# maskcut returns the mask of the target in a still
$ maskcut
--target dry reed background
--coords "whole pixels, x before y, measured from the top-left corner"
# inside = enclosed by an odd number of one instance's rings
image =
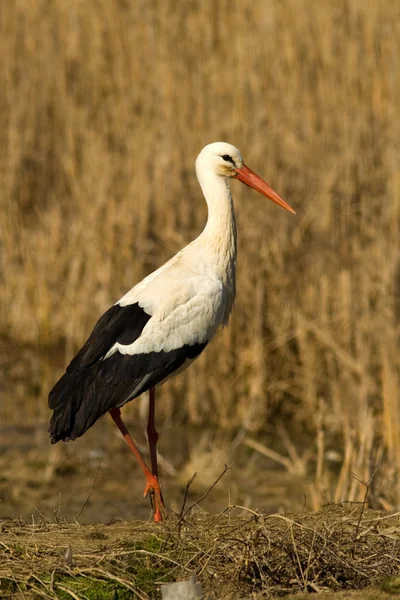
[[[400,503],[399,331],[400,121],[400,3],[383,0],[302,1],[295,0],[195,1],[153,0],[39,1],[16,0],[0,4],[0,134],[1,154],[0,325],[3,371],[7,388],[0,405],[1,422],[44,422],[48,417],[46,395],[65,363],[84,341],[99,314],[136,282],[200,232],[207,214],[193,170],[194,157],[205,143],[223,139],[240,147],[247,162],[278,190],[298,212],[295,218],[233,182],[239,232],[238,297],[230,325],[187,373],[166,386],[161,392],[157,413],[165,431],[173,419],[201,425],[230,437],[241,431],[248,446],[255,438],[265,447],[279,429],[287,466],[299,466],[312,476],[311,505],[327,500],[360,499],[365,492],[351,472],[368,481],[378,463],[380,467],[374,492],[378,506],[389,508]],[[140,401],[129,406],[131,419],[140,415]],[[27,348],[32,352],[22,364]]]

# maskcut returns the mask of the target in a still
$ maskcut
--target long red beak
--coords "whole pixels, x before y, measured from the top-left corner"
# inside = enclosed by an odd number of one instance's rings
[[[271,200],[278,205],[292,213],[296,214],[295,212],[283,198],[276,192],[262,179],[247,166],[243,165],[243,167],[236,170],[235,178],[252,188]]]

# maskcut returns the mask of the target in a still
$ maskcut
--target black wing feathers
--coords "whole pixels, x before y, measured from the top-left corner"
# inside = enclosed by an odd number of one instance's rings
[[[117,342],[127,346],[140,337],[142,331],[151,316],[136,304],[123,307],[115,304],[99,319],[86,343],[71,362],[65,373],[55,385],[49,395],[49,407],[54,410],[49,429],[52,443],[62,440],[75,439],[80,436],[101,416],[112,408],[120,406],[161,382],[180,368],[188,360],[192,360],[198,356],[205,347],[206,343],[189,345],[167,352],[162,351],[131,355],[116,352],[106,359],[104,358],[112,346]]]
[[[157,352],[132,356],[128,355],[123,355],[117,352],[106,360],[99,363],[93,370],[90,380],[87,380],[85,388],[81,394],[79,406],[73,415],[74,421],[67,434],[68,439],[75,439],[80,436],[95,423],[98,418],[114,407],[121,406],[161,382],[180,368],[186,360],[195,359],[201,352],[207,344],[198,344],[191,346],[185,346],[169,352]],[[64,439],[60,435],[57,439]]]
[[[122,307],[117,304],[108,309],[97,322],[92,333],[82,348],[71,362],[67,369],[67,373],[72,374],[77,372],[82,368],[90,366],[105,356],[112,346],[117,342],[126,345],[133,343],[140,335],[145,325],[151,317],[136,303]]]
[[[52,417],[49,430],[53,440],[56,431],[67,429],[79,407],[86,390],[91,385],[96,374],[95,366],[107,353],[116,342],[127,344],[134,342],[140,335],[145,325],[151,317],[136,303],[122,307],[117,304],[111,307],[100,317],[87,341],[68,366],[65,373],[55,385],[50,392],[48,401],[49,407],[55,411]]]

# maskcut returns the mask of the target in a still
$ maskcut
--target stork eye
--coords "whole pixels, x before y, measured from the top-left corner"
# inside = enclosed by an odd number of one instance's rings
[[[233,165],[235,164],[231,156],[227,155],[223,155],[222,158],[224,160],[233,164]]]

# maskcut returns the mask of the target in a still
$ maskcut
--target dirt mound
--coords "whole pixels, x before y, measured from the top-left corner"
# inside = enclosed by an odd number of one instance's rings
[[[360,589],[376,584],[393,593],[400,589],[391,578],[399,572],[400,558],[400,513],[392,515],[368,510],[361,514],[361,506],[328,505],[318,512],[295,515],[266,514],[250,511],[238,513],[238,508],[230,508],[216,516],[199,510],[185,517],[171,516],[166,524],[161,526],[140,522],[114,522],[84,526],[74,523],[29,523],[12,520],[0,520],[0,590],[3,598],[61,598],[98,599],[159,598],[162,583],[184,579],[195,573],[211,598],[279,597],[299,592],[315,592]]]

